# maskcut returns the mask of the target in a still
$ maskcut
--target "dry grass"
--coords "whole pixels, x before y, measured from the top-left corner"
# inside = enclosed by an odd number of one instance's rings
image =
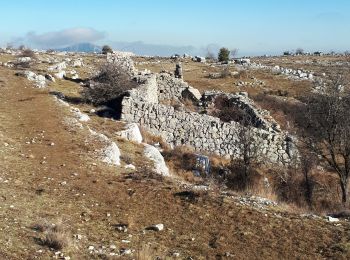
[[[67,233],[54,230],[55,229],[50,229],[46,234],[44,239],[42,241],[42,245],[56,250],[60,250],[65,249],[71,245],[71,241],[70,237]]]
[[[33,225],[33,229],[34,229],[44,234],[43,238],[39,239],[39,243],[43,246],[47,246],[49,248],[56,250],[61,250],[70,248],[72,246],[71,235],[66,231],[64,226],[61,221],[56,224],[51,224],[46,220],[41,220],[41,221]]]
[[[159,144],[162,149],[166,150],[170,150],[170,149],[169,145],[165,142],[161,136],[158,136],[153,134],[148,131],[143,127],[141,125],[140,130],[141,134],[143,138],[143,141],[148,144],[154,145],[155,144]]]
[[[157,254],[157,250],[156,250],[149,244],[143,244],[142,246],[141,244],[137,250],[136,255],[136,260],[145,260],[158,259],[156,258],[160,256]]]
[[[145,160],[142,154],[142,148],[126,141],[117,141],[122,153],[137,157],[140,162],[136,173],[127,172],[121,167],[111,167],[92,159],[87,155],[87,151],[97,149],[87,138],[84,132],[69,132],[62,124],[65,113],[52,99],[47,92],[31,88],[31,84],[23,79],[14,77],[14,71],[0,66],[0,77],[6,79],[0,89],[0,139],[9,143],[10,147],[0,146],[0,175],[3,180],[9,180],[8,184],[1,182],[0,197],[5,218],[0,219],[0,242],[2,246],[0,252],[0,259],[51,259],[54,253],[47,247],[41,247],[33,241],[33,237],[47,238],[45,233],[23,228],[39,218],[54,220],[61,217],[71,224],[68,231],[81,234],[84,238],[78,242],[80,250],[72,250],[71,259],[108,259],[108,255],[91,255],[87,248],[91,245],[109,247],[111,240],[119,249],[126,246],[120,241],[130,234],[132,238],[127,248],[137,251],[138,246],[137,241],[154,246],[163,254],[171,255],[174,249],[181,254],[181,258],[211,259],[224,258],[227,251],[238,259],[283,259],[291,256],[302,259],[346,259],[346,253],[340,249],[345,248],[349,240],[348,236],[349,224],[344,221],[339,227],[325,221],[308,219],[283,211],[282,218],[271,211],[262,211],[241,205],[227,197],[223,203],[222,197],[214,196],[209,192],[197,195],[194,201],[182,199],[174,194],[186,191],[184,187],[167,179],[147,178],[143,176]],[[104,119],[92,118],[93,123],[100,130],[113,137],[115,121],[108,121],[103,125]],[[165,223],[165,232],[139,232],[153,223]],[[125,222],[131,225],[127,233],[115,231],[113,224]],[[28,145],[24,142],[38,136],[44,131],[44,138],[37,138],[35,143]],[[210,242],[217,237],[214,249]],[[32,159],[20,155],[34,154]],[[149,258],[155,258],[151,252],[145,254]],[[53,241],[58,238],[49,236],[48,240]],[[56,142],[54,147],[49,146],[49,142]],[[65,253],[69,249],[69,245],[63,249]],[[59,80],[57,85],[67,83]],[[44,156],[46,163],[42,164]],[[40,188],[43,192],[37,193]]]

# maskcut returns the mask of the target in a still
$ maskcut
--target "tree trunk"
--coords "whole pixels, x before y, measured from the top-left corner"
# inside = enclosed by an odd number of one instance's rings
[[[308,174],[307,172],[305,175],[305,198],[307,203],[310,208],[311,208],[312,204],[312,198],[313,188],[313,184],[312,184]]]
[[[342,203],[345,205],[347,202],[347,194],[348,186],[348,182],[347,178],[346,180],[341,179],[340,182],[341,189],[342,193]]]

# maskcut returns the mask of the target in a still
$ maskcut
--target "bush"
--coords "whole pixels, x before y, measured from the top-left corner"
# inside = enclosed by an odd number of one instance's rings
[[[229,67],[225,67],[220,73],[220,78],[226,78],[231,76],[231,73]]]
[[[111,105],[111,102],[118,100],[118,98],[122,97],[127,91],[137,87],[137,83],[130,77],[126,70],[119,66],[111,63],[108,63],[101,66],[99,74],[90,80],[90,84],[82,91],[82,95],[86,102],[91,103],[95,105]]]
[[[26,57],[35,58],[35,54],[34,51],[33,51],[30,49],[24,49],[20,55],[18,56],[22,57]]]
[[[221,48],[218,55],[218,60],[221,62],[225,62],[229,61],[230,51],[226,48]]]
[[[113,53],[113,49],[108,45],[104,45],[102,48],[102,54]]]
[[[230,121],[240,122],[244,124],[245,125],[244,119],[245,119],[247,113],[240,108],[239,108],[235,106],[230,102],[229,98],[223,95],[216,97],[214,103],[216,111],[213,112],[213,116],[220,118],[221,121],[226,122],[232,122]]]
[[[71,243],[70,234],[65,231],[63,226],[61,223],[55,224],[50,224],[48,221],[44,220],[42,221],[37,223],[32,226],[33,229],[44,234],[44,237],[39,239],[39,244],[43,246],[46,246],[55,250],[62,250],[63,248],[70,247]]]
[[[239,191],[245,191],[250,188],[255,187],[257,186],[261,178],[261,177],[254,167],[248,167],[248,169],[242,159],[232,159],[230,164],[228,168],[229,172],[229,173],[226,177],[225,183],[228,188]]]
[[[63,232],[57,231],[53,229],[50,229],[46,234],[44,239],[42,240],[42,244],[50,248],[52,248],[56,250],[61,250],[66,247],[69,246],[70,242],[70,238],[68,234]]]

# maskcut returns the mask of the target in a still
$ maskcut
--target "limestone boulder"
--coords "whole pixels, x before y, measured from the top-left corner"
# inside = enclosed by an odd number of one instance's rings
[[[121,154],[119,149],[116,143],[115,142],[111,142],[102,152],[103,159],[101,160],[106,163],[118,166],[120,165],[120,156]]]
[[[144,153],[147,158],[154,162],[155,169],[154,169],[156,173],[157,173],[164,176],[168,176],[170,175],[168,167],[166,165],[165,161],[163,157],[157,148],[151,145],[146,144],[145,146]]]
[[[192,100],[195,101],[199,101],[202,97],[202,96],[198,89],[194,88],[190,86],[188,87],[182,92],[182,96],[183,98],[187,98]]]
[[[135,123],[129,123],[131,124],[127,124],[125,130],[118,132],[118,135],[123,138],[127,140],[132,141],[137,143],[141,143],[143,139],[139,128],[137,124]]]

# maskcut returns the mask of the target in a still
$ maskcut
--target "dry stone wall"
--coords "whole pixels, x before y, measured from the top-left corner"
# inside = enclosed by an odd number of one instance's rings
[[[139,124],[154,134],[162,136],[166,142],[174,146],[189,145],[200,151],[204,151],[217,154],[223,156],[233,156],[238,158],[241,156],[239,135],[242,130],[242,126],[238,123],[234,122],[228,123],[221,122],[218,118],[191,112],[181,111],[176,111],[173,107],[155,103],[141,102],[130,97],[125,97],[122,103],[122,119]],[[291,146],[290,139],[283,134],[273,133],[260,129],[254,128],[254,136],[255,142],[259,148],[259,157],[263,158],[276,163],[289,161],[291,154]]]
[[[189,87],[189,85],[181,79],[178,79],[173,77],[166,73],[160,73],[162,74],[157,74],[157,85],[158,89],[159,101],[168,100],[174,99],[177,100],[181,99],[183,91]]]
[[[128,96],[124,97],[122,103],[122,111],[121,116],[123,120],[132,123],[137,123],[151,132],[156,135],[160,135],[168,143],[173,146],[188,145],[193,147],[198,151],[203,151],[211,153],[215,153],[222,156],[232,156],[238,158],[242,156],[242,143],[239,135],[247,131],[249,129],[236,122],[224,123],[218,118],[193,112],[183,111],[176,110],[174,107],[161,104],[163,100],[169,100],[174,99],[181,100],[185,91],[191,91],[196,97],[198,93],[191,87],[181,79],[174,78],[165,73],[161,74],[151,74],[145,75],[134,70],[133,73],[140,85],[139,87],[130,91]],[[289,162],[292,156],[294,150],[291,138],[271,125],[266,121],[263,121],[263,128],[251,128],[254,146],[258,147],[258,155],[261,159],[276,163]],[[244,96],[234,100],[241,106],[247,106],[251,112],[260,117],[263,113],[251,104],[248,98]],[[130,67],[131,62],[125,62],[125,57],[122,58],[114,56],[113,62],[119,62],[119,58]]]

